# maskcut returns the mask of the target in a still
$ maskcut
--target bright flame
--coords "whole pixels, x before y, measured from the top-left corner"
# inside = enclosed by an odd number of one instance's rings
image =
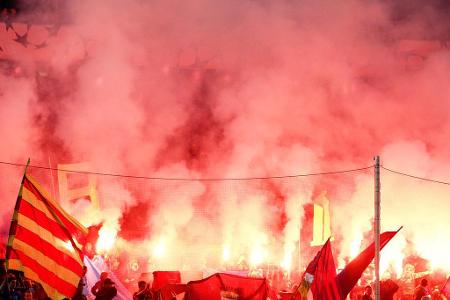
[[[400,234],[399,234],[382,249],[380,255],[380,275],[384,278],[398,278],[402,275],[403,271],[403,262],[405,256],[403,250],[405,248],[406,242],[405,238]]]
[[[293,254],[295,250],[295,247],[293,243],[288,243],[290,244],[285,244],[284,249],[284,255],[283,259],[281,263],[281,266],[284,270],[289,272],[291,270],[292,266]]]
[[[164,256],[166,252],[166,244],[164,240],[162,239],[160,239],[154,246],[152,251],[154,256],[158,258],[160,258]]]
[[[230,259],[230,249],[229,245],[224,245],[222,255],[222,259],[225,263],[226,262]]]
[[[430,239],[420,244],[417,244],[416,247],[417,250],[423,258],[427,259],[429,263],[429,267],[434,271],[439,270],[447,272],[450,272],[450,261],[448,258],[448,250],[450,246],[450,243],[444,239],[437,241]]]
[[[250,257],[250,264],[254,267],[255,267],[261,264],[264,260],[266,256],[266,254],[264,250],[261,246],[255,246],[252,251]]]
[[[108,252],[114,246],[117,236],[117,230],[113,228],[109,227],[105,227],[103,226],[99,231],[99,237],[96,244],[96,248],[97,252],[102,253]]]
[[[288,254],[287,253],[284,257],[283,262],[282,260],[281,266],[284,270],[289,271],[291,270],[292,262],[292,255]]]
[[[389,256],[381,256],[380,261],[380,272],[381,276],[383,279],[398,278],[400,277],[403,271],[403,255],[400,255],[396,257],[388,257],[390,258],[388,259],[383,258]]]
[[[350,259],[352,259],[356,257],[360,252],[361,249],[362,239],[363,238],[359,237],[352,240],[354,241],[351,242],[350,251]]]
[[[430,268],[434,271],[439,270],[443,270],[449,272],[450,272],[450,263],[448,260],[448,254],[446,255],[440,255],[443,253],[434,253],[437,254],[433,257],[428,258]]]

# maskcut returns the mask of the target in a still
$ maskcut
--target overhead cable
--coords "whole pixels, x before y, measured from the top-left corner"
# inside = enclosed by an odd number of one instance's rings
[[[450,185],[450,182],[448,182],[432,179],[418,176],[409,174],[402,172],[390,169],[383,166],[381,166],[381,168],[392,173],[393,173],[404,176],[420,180],[436,183],[447,185]]]
[[[76,170],[62,169],[42,166],[36,165],[30,165],[27,167],[32,168],[50,170],[81,174],[94,175],[127,178],[150,180],[173,181],[242,181],[259,180],[280,179],[293,178],[326,175],[334,175],[354,172],[361,171],[373,168],[373,165],[365,167],[350,169],[332,171],[309,173],[290,175],[271,176],[249,177],[238,177],[216,178],[190,178],[168,177],[162,177],[142,176],[130,175],[114,173],[110,173],[87,171]],[[26,167],[26,164],[6,162],[4,161],[0,161],[0,164],[7,165],[22,167]]]

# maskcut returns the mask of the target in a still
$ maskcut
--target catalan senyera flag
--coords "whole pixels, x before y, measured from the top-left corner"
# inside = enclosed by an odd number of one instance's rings
[[[71,298],[75,293],[82,273],[83,263],[83,256],[77,241],[87,233],[86,229],[63,209],[57,202],[53,200],[41,185],[29,175],[25,174],[22,181],[12,220],[6,253],[6,260],[7,268],[24,272],[25,277],[40,283],[49,297],[56,299]]]

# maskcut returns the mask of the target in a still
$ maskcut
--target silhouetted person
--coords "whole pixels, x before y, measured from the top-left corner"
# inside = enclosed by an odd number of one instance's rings
[[[41,284],[35,282],[34,285],[34,296],[35,300],[45,300],[47,299],[47,295],[44,290]]]
[[[20,284],[20,277],[16,276],[13,274],[8,274],[9,288],[9,299],[12,300],[19,300],[23,299],[23,295],[22,290]]]
[[[8,274],[7,274],[4,260],[0,260],[0,299],[8,299],[9,297],[9,289]]]
[[[25,288],[23,294],[23,299],[26,300],[33,300],[34,298],[34,288],[32,283],[31,280],[25,280],[24,283]]]
[[[114,283],[110,278],[105,278],[101,287],[97,292],[95,300],[112,300],[117,294],[117,290],[115,287]]]
[[[152,296],[149,285],[144,281],[139,281],[138,284],[138,291],[133,294],[133,300],[148,300],[152,299]]]
[[[427,287],[428,283],[427,279],[422,279],[419,286],[417,286],[414,292],[414,300],[422,300],[423,297],[427,296],[431,295],[430,294]]]
[[[430,274],[430,271],[418,272],[417,271],[416,273],[415,266],[411,264],[407,264],[404,266],[404,270],[401,279],[400,277],[401,287],[400,291],[401,293],[401,299],[404,300],[413,300],[415,297],[415,280]]]
[[[399,289],[399,285],[394,282],[393,280],[389,279],[385,280],[380,282],[380,300],[392,300],[394,299],[394,295]]]
[[[373,300],[372,295],[372,287],[369,285],[364,288],[364,292],[361,298],[361,300]]]
[[[444,294],[440,289],[439,286],[435,286],[431,293],[431,299],[434,300],[447,300],[447,299]]]
[[[96,297],[98,292],[102,287],[106,278],[108,278],[108,275],[110,275],[106,272],[102,272],[100,275],[99,281],[97,281],[91,289],[91,293]]]

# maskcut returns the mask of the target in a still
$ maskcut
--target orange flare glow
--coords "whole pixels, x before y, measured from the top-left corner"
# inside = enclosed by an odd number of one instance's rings
[[[230,249],[229,245],[225,245],[223,246],[222,259],[225,263],[226,262],[230,259],[231,253],[230,254]]]
[[[264,250],[261,246],[255,246],[252,251],[250,255],[250,263],[254,268],[262,263],[263,263],[267,255],[266,254]]]
[[[166,252],[166,244],[164,240],[162,239],[155,244],[152,250],[153,255],[158,258],[160,258],[164,256]]]
[[[102,253],[109,252],[107,251],[111,250],[114,245],[116,241],[117,235],[117,230],[113,228],[106,227],[102,227],[99,231],[99,237],[97,241],[96,246],[97,252]]]

